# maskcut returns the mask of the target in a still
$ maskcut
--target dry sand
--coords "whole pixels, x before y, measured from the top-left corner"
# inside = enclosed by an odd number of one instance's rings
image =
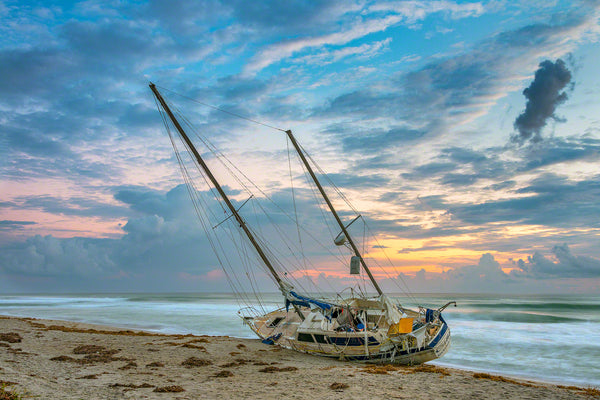
[[[369,399],[580,399],[600,398],[600,391],[524,381],[426,365],[417,367],[378,366],[340,361],[302,354],[262,344],[259,340],[203,336],[163,335],[60,321],[0,317],[0,383],[8,384],[4,390],[19,392],[24,398],[51,399]]]

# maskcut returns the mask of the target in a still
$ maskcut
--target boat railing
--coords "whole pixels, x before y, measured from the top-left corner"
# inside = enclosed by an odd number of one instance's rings
[[[243,308],[242,308],[237,312],[239,316],[243,319],[250,319],[255,318],[263,314],[253,306],[248,306]]]

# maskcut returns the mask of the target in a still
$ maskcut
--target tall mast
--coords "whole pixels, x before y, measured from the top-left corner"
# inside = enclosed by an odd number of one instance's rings
[[[178,121],[153,83],[150,83],[149,86],[181,136],[184,140],[188,148],[192,153],[202,168],[213,185],[217,190],[240,226],[243,230],[264,263],[277,283],[282,293],[286,293],[286,287],[276,271],[245,222],[239,214],[218,182]],[[296,311],[303,320],[305,318],[298,308],[294,305]]]
[[[286,133],[300,157],[328,206],[331,212],[335,218],[343,233],[346,237],[352,248],[356,256],[358,256],[363,267],[372,283],[379,295],[384,294],[371,273],[358,249],[341,220],[319,181],[301,149],[291,131],[287,129]]]

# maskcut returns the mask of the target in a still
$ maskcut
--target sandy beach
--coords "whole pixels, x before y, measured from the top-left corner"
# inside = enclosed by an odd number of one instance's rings
[[[8,317],[0,317],[0,383],[4,391],[20,393],[23,398],[56,399],[353,399],[541,399],[581,399],[600,398],[598,390],[540,383],[427,365],[414,367],[360,364],[306,355],[263,344],[258,340],[223,337],[180,335],[164,335],[70,322]]]

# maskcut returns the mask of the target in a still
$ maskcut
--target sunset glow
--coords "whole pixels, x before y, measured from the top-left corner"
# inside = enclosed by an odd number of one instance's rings
[[[173,291],[227,291],[229,286],[191,204],[177,161],[148,85],[152,80],[194,125],[194,133],[209,140],[232,162],[224,167],[207,151],[206,157],[236,203],[268,195],[291,214],[275,214],[276,223],[289,225],[292,214],[329,246],[339,229],[316,228],[321,205],[311,203],[313,191],[282,130],[292,129],[303,147],[351,202],[354,210],[338,196],[332,199],[346,222],[361,213],[370,230],[364,257],[374,264],[374,275],[385,280],[406,279],[419,291],[453,291],[594,292],[600,290],[600,172],[600,74],[600,5],[591,1],[559,1],[533,6],[528,2],[499,3],[494,1],[392,2],[238,2],[138,2],[35,2],[0,1],[1,36],[0,135],[0,291],[136,291],[147,285]],[[302,245],[319,256],[302,274],[316,281],[321,274],[348,280],[347,263],[326,257],[308,243]],[[227,177],[233,165],[262,189]],[[193,190],[207,192],[207,184],[199,176]],[[240,212],[250,220],[256,210],[248,206]],[[272,283],[261,275],[256,284],[268,286]],[[367,231],[356,224],[358,238]],[[300,236],[290,225],[291,237]]]

